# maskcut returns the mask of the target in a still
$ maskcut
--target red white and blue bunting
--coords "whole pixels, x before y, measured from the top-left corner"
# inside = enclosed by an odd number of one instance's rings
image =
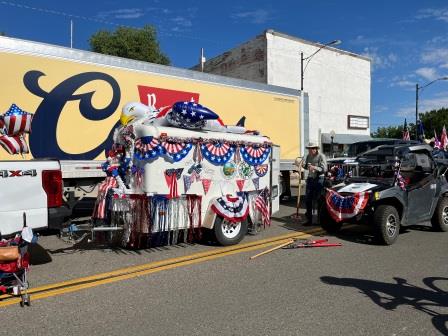
[[[244,161],[252,166],[259,165],[265,161],[268,157],[270,153],[270,147],[266,146],[258,145],[247,145],[245,146],[241,146],[240,149],[241,155]]]
[[[215,165],[223,165],[229,161],[233,154],[235,150],[234,146],[229,144],[225,142],[212,142],[206,143],[201,145],[201,150],[204,158],[205,158],[211,163]]]
[[[368,202],[369,198],[369,192],[362,192],[351,194],[353,195],[344,196],[333,190],[327,189],[326,200],[327,209],[332,218],[337,222],[340,222],[346,219],[352,218],[362,211],[366,206]]]
[[[192,148],[193,147],[191,143],[187,143],[171,142],[165,141],[167,142],[162,142],[162,145],[165,150],[167,155],[175,162],[177,162],[183,159],[189,152]]]
[[[245,197],[239,196],[234,197],[226,195],[226,196],[217,198],[212,201],[211,209],[218,215],[221,216],[231,222],[240,222],[246,219],[249,212],[249,208],[248,203]]]
[[[142,160],[147,160],[154,159],[161,155],[165,155],[165,150],[162,146],[159,140],[151,136],[148,136],[139,138],[135,142],[135,151],[134,155],[137,159]]]

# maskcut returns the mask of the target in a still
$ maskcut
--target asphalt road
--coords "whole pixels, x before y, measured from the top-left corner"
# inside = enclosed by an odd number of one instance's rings
[[[331,242],[342,242],[342,247],[279,250],[252,260],[248,258],[261,251],[238,252],[199,262],[160,270],[152,273],[34,300],[31,307],[20,308],[18,303],[0,308],[0,335],[13,335],[258,335],[448,335],[448,274],[447,270],[448,233],[437,233],[419,226],[402,233],[395,245],[386,247],[374,244],[369,231],[361,227],[348,227],[337,237],[328,236]],[[30,274],[31,286],[36,287],[137,265],[195,254],[220,251],[221,247],[196,244],[137,251],[103,248],[99,246],[73,246],[64,243],[53,236],[43,236],[33,251],[33,264]],[[271,227],[257,236],[246,236],[244,243],[306,230],[289,216],[296,210],[293,203],[284,206]]]

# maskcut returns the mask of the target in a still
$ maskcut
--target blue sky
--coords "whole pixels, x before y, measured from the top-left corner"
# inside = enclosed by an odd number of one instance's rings
[[[298,0],[256,1],[242,0],[208,1],[202,0],[94,1],[16,0],[0,1],[0,30],[13,37],[66,46],[70,46],[70,19],[74,21],[74,48],[89,49],[88,38],[100,29],[114,30],[119,25],[139,28],[146,24],[154,25],[158,31],[161,48],[170,58],[174,66],[187,68],[197,64],[201,47],[205,49],[205,57],[211,58],[244,42],[255,37],[268,28],[305,39],[324,43],[336,39],[342,39],[341,49],[368,56],[373,59],[372,78],[372,131],[381,126],[402,124],[406,116],[411,123],[415,121],[415,84],[423,85],[435,79],[448,75],[448,1],[444,0],[378,0],[374,1],[346,0],[327,0],[305,1]],[[419,111],[448,107],[448,81],[438,81],[420,91]]]

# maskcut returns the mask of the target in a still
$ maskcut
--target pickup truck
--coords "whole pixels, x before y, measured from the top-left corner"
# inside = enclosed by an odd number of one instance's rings
[[[72,213],[73,208],[77,202],[90,193],[95,191],[95,186],[104,179],[105,174],[102,170],[100,163],[93,161],[63,161],[42,159],[44,160],[28,160],[0,161],[0,236],[9,236],[22,230],[23,222],[23,212],[26,216],[28,226],[35,230],[51,228],[59,228]]]

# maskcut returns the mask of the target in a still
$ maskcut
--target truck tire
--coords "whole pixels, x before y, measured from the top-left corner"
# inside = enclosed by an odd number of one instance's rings
[[[247,232],[247,222],[246,220],[237,223],[233,223],[224,218],[220,216],[216,216],[214,227],[213,229],[216,241],[220,244],[224,246],[234,245],[239,243],[244,237]]]
[[[448,197],[443,197],[440,198],[440,199],[433,215],[431,222],[433,228],[438,231],[444,232],[448,231]]]
[[[394,243],[397,239],[399,234],[400,228],[400,218],[397,210],[394,206],[388,205],[379,205],[374,212],[373,217],[373,223],[375,232],[375,236],[379,243],[386,245],[390,245]]]
[[[327,211],[326,205],[325,203],[320,206],[319,215],[319,223],[322,228],[327,232],[331,234],[335,234],[339,232],[340,231],[342,226],[342,222],[336,222]]]

